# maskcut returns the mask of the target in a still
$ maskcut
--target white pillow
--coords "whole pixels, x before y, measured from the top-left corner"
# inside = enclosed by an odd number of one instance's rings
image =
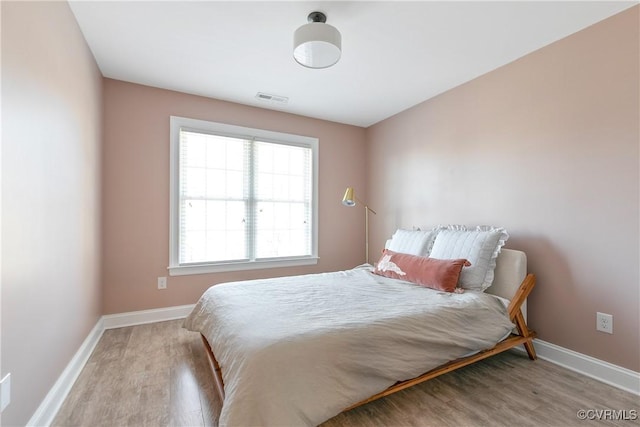
[[[472,265],[463,268],[459,279],[459,286],[465,289],[483,291],[490,287],[493,281],[496,258],[509,236],[505,229],[485,226],[480,226],[473,230],[468,230],[463,226],[452,226],[440,230],[436,237],[429,255],[431,258],[444,259],[467,259]]]
[[[387,249],[397,253],[401,253],[419,256],[428,256],[438,231],[430,230],[410,230],[398,229],[394,234],[387,245]]]

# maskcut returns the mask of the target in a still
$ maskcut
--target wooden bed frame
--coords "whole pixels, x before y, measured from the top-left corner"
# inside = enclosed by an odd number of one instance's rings
[[[528,328],[523,311],[526,307],[525,302],[535,285],[535,275],[527,274],[513,293],[513,282],[509,283],[510,278],[502,276],[524,275],[526,270],[526,257],[523,252],[503,249],[498,259],[496,270],[496,278],[490,290],[497,295],[509,299],[510,303],[507,309],[509,317],[516,327],[518,333],[513,333],[502,341],[498,343],[494,347],[466,357],[454,360],[431,370],[415,378],[398,382],[385,390],[344,409],[344,412],[412,386],[508,350],[519,345],[523,345],[530,359],[534,361],[537,357],[532,341],[538,334]],[[201,335],[208,358],[209,364],[212,370],[218,394],[223,402],[225,394],[221,369],[206,338]],[[519,265],[514,271],[506,264],[517,257]],[[524,268],[521,266],[524,261]],[[492,289],[495,285],[497,289]]]

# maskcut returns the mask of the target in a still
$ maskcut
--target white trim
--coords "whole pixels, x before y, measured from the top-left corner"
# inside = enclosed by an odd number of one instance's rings
[[[186,317],[195,305],[175,306],[171,307],[107,315],[103,315],[98,321],[69,363],[48,393],[27,424],[27,426],[50,426],[71,389],[96,346],[104,331],[108,329],[172,320]]]
[[[184,318],[191,312],[195,304],[186,305],[138,311],[121,313],[108,315],[104,315],[102,318],[104,329],[110,329],[172,320]]]
[[[169,264],[168,269],[171,276],[209,273],[231,271],[238,271],[308,265],[317,265],[318,253],[319,207],[319,139],[314,137],[265,130],[175,116],[170,116],[170,195]],[[303,257],[291,257],[275,258],[267,260],[244,260],[236,262],[226,262],[215,264],[179,264],[179,226],[180,216],[179,212],[180,182],[180,129],[187,129],[198,132],[249,140],[303,147],[311,150],[311,172],[312,176],[311,191],[311,253]],[[253,233],[253,225],[248,224],[249,231]],[[256,254],[246,254],[252,257]],[[247,218],[250,223],[252,218]]]
[[[224,272],[242,270],[249,270],[273,268],[292,267],[296,266],[315,265],[318,261],[319,257],[305,257],[303,258],[288,258],[280,259],[260,260],[248,262],[232,263],[206,264],[184,265],[172,267],[168,267],[169,275],[174,276],[212,273],[217,272]]]
[[[27,424],[27,426],[49,426],[53,421],[63,403],[96,346],[104,331],[103,319],[101,317],[96,324],[48,393]]]
[[[11,373],[7,373],[0,381],[0,412],[4,411],[10,403],[10,387]]]
[[[636,395],[640,395],[640,373],[579,353],[539,339],[534,339],[534,345],[539,358],[550,362],[625,391],[632,393]],[[520,351],[525,351],[520,347],[515,348]]]

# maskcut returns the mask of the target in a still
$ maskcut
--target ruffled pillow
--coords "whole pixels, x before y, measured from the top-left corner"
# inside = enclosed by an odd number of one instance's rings
[[[465,289],[483,291],[490,287],[493,281],[497,257],[509,236],[505,229],[486,226],[479,226],[472,230],[468,230],[465,226],[456,225],[441,228],[435,239],[430,255],[431,257],[441,259],[467,259],[472,265],[463,269],[460,275],[459,286]]]
[[[437,234],[437,230],[412,230],[398,229],[388,242],[387,249],[397,253],[402,253],[420,256],[428,256]]]
[[[456,288],[463,267],[471,264],[465,259],[450,259],[444,260],[398,253],[385,249],[381,257],[374,270],[374,273],[382,276],[411,282],[426,287],[437,290],[448,292],[454,292]]]

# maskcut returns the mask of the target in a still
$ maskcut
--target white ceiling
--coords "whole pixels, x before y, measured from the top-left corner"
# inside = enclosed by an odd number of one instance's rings
[[[104,76],[110,78],[366,127],[490,71],[634,5],[637,1],[507,2],[429,2],[425,1],[397,2],[362,1],[342,2],[308,1],[260,2],[184,1],[71,1],[71,8]],[[307,69],[297,64],[292,57],[293,31],[306,22],[307,15],[314,10],[325,12],[328,22],[342,33],[343,56],[335,66],[321,70]],[[256,99],[257,91],[287,97],[288,104],[282,105]]]

